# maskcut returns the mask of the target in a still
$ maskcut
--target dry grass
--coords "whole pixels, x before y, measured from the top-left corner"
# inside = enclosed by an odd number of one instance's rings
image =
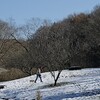
[[[26,76],[22,71],[18,69],[12,68],[11,70],[4,72],[0,73],[0,82],[5,81],[7,81],[16,79],[21,78]]]
[[[8,71],[6,69],[2,68],[0,68],[0,73]]]
[[[36,94],[36,100],[42,100],[42,97],[40,91],[37,91]]]

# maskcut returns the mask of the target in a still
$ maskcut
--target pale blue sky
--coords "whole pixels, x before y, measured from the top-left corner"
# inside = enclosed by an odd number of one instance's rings
[[[8,18],[13,18],[17,24],[22,24],[28,19],[35,18],[39,17],[37,18],[44,19],[48,19],[52,21],[56,21],[61,20],[64,18],[65,18],[69,15],[74,13],[85,12],[90,12],[95,6],[96,5],[100,4],[100,0],[0,0],[0,19],[5,20],[10,19]]]

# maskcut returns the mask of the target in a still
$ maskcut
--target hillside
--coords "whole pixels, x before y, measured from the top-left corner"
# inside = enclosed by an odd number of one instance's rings
[[[4,89],[0,89],[0,100],[35,100],[38,93],[36,92],[40,91],[40,94],[42,98],[42,100],[100,100],[100,68],[96,69],[86,69],[71,71],[67,70],[63,70],[58,81],[58,83],[61,83],[62,85],[55,87],[50,87],[50,83],[51,84],[53,83],[53,79],[49,72],[43,73],[42,74],[43,82],[41,83],[38,79],[37,83],[34,83],[34,81],[36,76],[35,75],[28,77],[16,80],[5,82],[1,82],[0,85],[5,85],[5,87]]]

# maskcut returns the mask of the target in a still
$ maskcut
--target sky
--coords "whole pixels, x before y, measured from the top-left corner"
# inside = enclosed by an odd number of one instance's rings
[[[28,19],[35,18],[45,19],[53,21],[53,22],[56,21],[62,20],[68,16],[74,13],[79,13],[84,12],[88,13],[93,10],[93,9],[95,6],[100,4],[100,0],[0,0],[0,19],[3,20],[9,20],[10,18],[14,19],[17,24],[24,24]]]

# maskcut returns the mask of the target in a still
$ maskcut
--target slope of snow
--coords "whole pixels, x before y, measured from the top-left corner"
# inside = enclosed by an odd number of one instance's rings
[[[61,86],[55,87],[47,87],[47,85],[52,84],[54,82],[52,77],[50,73],[49,72],[43,73],[42,74],[43,82],[41,83],[39,79],[37,82],[38,83],[30,82],[30,80],[35,80],[36,76],[35,75],[28,77],[11,81],[5,82],[0,82],[0,85],[5,85],[5,87],[4,89],[0,89],[0,100],[3,100],[7,98],[7,99],[12,100],[34,100],[36,98],[37,92],[39,90],[43,100],[100,100],[100,68],[96,68],[98,69],[87,69],[77,70],[73,71],[63,70],[59,78],[58,82],[62,82],[67,83]],[[57,73],[56,71],[55,73]]]

